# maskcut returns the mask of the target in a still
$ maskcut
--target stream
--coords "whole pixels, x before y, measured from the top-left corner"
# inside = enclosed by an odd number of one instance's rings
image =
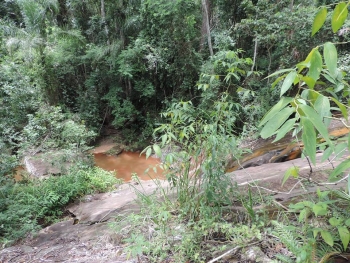
[[[94,153],[94,159],[95,165],[105,170],[110,171],[115,171],[117,178],[124,179],[124,181],[130,181],[133,174],[135,174],[142,180],[148,180],[156,178],[160,179],[164,179],[163,171],[158,165],[160,164],[160,160],[156,158],[150,157],[147,160],[145,155],[137,152],[131,152],[123,151],[122,153],[116,156],[103,153]]]

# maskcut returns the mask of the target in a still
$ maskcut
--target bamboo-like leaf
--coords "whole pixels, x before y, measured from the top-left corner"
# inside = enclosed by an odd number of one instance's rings
[[[317,97],[317,98],[314,105],[315,110],[316,110],[327,127],[330,123],[330,118],[325,118],[327,117],[331,117],[332,115],[330,109],[330,104],[329,99],[321,94]]]
[[[303,76],[302,75],[301,80],[305,82],[310,89],[313,89],[316,83],[316,81],[312,78],[308,76]]]
[[[328,131],[322,120],[315,110],[309,106],[303,104],[299,104],[300,109],[304,112],[305,116],[311,121],[314,126],[319,132],[323,138],[329,145],[331,147],[333,147],[331,140],[330,142]]]
[[[303,128],[302,139],[302,140],[304,144],[304,148],[306,153],[309,157],[312,163],[315,164],[316,162],[316,133],[313,124],[309,118],[301,116],[301,123]]]
[[[334,79],[337,77],[337,62],[338,58],[337,51],[333,43],[329,42],[328,42],[324,44],[324,48],[323,53],[326,65],[331,75]]]
[[[308,75],[316,81],[319,79],[320,74],[322,70],[323,63],[322,62],[322,57],[317,48],[312,54],[310,62],[310,65]]]
[[[291,87],[294,82],[294,81],[297,77],[297,72],[295,71],[291,71],[286,77],[281,88],[281,91],[280,96],[284,96],[282,95]]]
[[[295,69],[290,68],[289,69],[285,69],[279,70],[271,74],[265,78],[263,79],[265,79],[278,75],[282,73],[289,72],[293,71]]]
[[[337,179],[337,176],[346,170],[350,168],[350,159],[346,159],[337,166],[330,175],[329,178],[330,181],[333,181]]]
[[[324,161],[328,159],[333,152],[333,149],[330,147],[328,147],[323,153],[321,161],[323,162]]]
[[[293,98],[287,97],[282,97],[278,103],[268,111],[266,115],[264,116],[259,125],[259,127],[263,125],[276,115],[276,114],[288,104],[293,101]]]
[[[347,121],[348,118],[348,112],[345,105],[339,102],[338,100],[333,97],[331,97],[331,98],[337,105],[341,111],[343,116]]]
[[[348,145],[345,141],[344,143],[340,143],[335,146],[334,151],[334,152],[338,159],[344,155],[344,150],[348,148]]]
[[[162,156],[160,147],[156,144],[154,146],[153,144],[153,149],[156,154],[160,159],[161,157]]]
[[[282,186],[283,186],[285,182],[289,179],[290,176],[293,176],[294,178],[298,178],[299,168],[300,167],[292,166],[294,167],[290,167],[285,173],[284,178],[283,176]]]
[[[146,151],[146,159],[148,159],[152,153],[152,149],[150,146]]]
[[[291,107],[287,107],[280,111],[271,119],[267,122],[260,133],[261,137],[265,139],[273,135],[276,131],[289,117],[294,111],[295,110]]]
[[[314,106],[315,110],[318,112],[321,117],[322,118],[326,116],[329,116],[330,110],[330,106],[329,99],[321,94],[320,93],[316,100]]]
[[[296,122],[297,120],[297,118],[293,118],[284,123],[282,127],[277,131],[277,134],[275,140],[272,142],[276,142],[284,137],[286,134],[287,133],[292,130],[292,128]]]
[[[347,248],[350,240],[350,234],[348,229],[344,226],[338,226],[338,229],[339,235],[343,245],[344,250],[345,252]]]
[[[345,21],[347,17],[348,13],[347,4],[344,2],[340,2],[342,3],[337,4],[333,12],[332,21],[331,19],[332,29],[334,33],[338,31],[341,28]]]
[[[313,20],[312,31],[312,36],[319,31],[319,30],[323,25],[326,19],[327,15],[327,9],[328,8],[324,7],[320,9],[316,15],[314,21]]]

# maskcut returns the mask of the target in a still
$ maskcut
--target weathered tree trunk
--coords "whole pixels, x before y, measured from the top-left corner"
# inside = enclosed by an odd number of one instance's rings
[[[107,45],[111,44],[110,43],[109,38],[109,32],[106,22],[105,4],[104,0],[101,0],[101,13],[102,23],[104,24],[106,37],[107,37]]]
[[[209,0],[202,0],[202,14],[203,12],[202,19],[202,37],[201,46],[203,46],[205,42],[205,38],[207,38],[208,45],[210,54],[210,56],[213,56],[213,49],[211,39],[210,29],[209,10]]]

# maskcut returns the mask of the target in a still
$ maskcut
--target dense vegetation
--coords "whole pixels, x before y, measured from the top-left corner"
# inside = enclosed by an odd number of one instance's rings
[[[23,200],[16,193],[34,189],[34,185],[17,186],[7,177],[26,155],[54,150],[64,150],[69,156],[86,151],[96,137],[102,135],[107,128],[118,129],[127,143],[137,142],[141,147],[153,141],[155,145],[146,149],[148,155],[153,151],[158,155],[161,147],[170,144],[180,146],[181,150],[168,155],[164,164],[173,167],[182,160],[183,165],[168,176],[178,194],[178,207],[165,203],[161,206],[163,218],[158,218],[158,222],[168,222],[170,208],[177,209],[179,218],[190,223],[185,227],[193,230],[187,240],[192,246],[181,243],[178,248],[184,261],[188,259],[199,261],[206,259],[206,255],[200,255],[200,231],[212,235],[216,234],[232,236],[235,231],[244,235],[248,232],[260,233],[265,222],[252,210],[254,197],[246,203],[245,198],[234,194],[235,188],[223,177],[227,155],[239,156],[242,152],[237,147],[239,140],[248,136],[256,136],[258,130],[264,138],[278,132],[284,122],[288,123],[277,136],[282,137],[288,130],[304,131],[302,137],[306,142],[306,153],[312,160],[316,150],[316,132],[328,139],[322,127],[314,121],[314,111],[310,111],[308,102],[321,117],[328,117],[331,109],[327,96],[334,98],[332,107],[337,106],[344,115],[349,92],[346,82],[348,77],[337,72],[338,68],[345,72],[349,70],[348,21],[342,21],[342,29],[330,30],[334,20],[330,14],[321,16],[326,22],[312,38],[310,34],[316,13],[326,5],[330,12],[337,12],[336,1],[328,0],[321,1],[216,0],[158,0],[99,0],[8,0],[0,3],[0,184],[5,202],[0,211],[27,210],[20,201],[14,205],[9,200]],[[88,190],[79,188],[81,183],[75,183],[64,191],[65,200],[59,193],[44,195],[43,203],[48,204],[54,199],[55,206],[45,205],[39,215],[27,214],[32,225],[18,232],[13,232],[9,222],[0,231],[0,236],[10,240],[20,237],[25,231],[35,229],[38,223],[44,224],[51,221],[44,218],[59,214],[57,209]],[[298,258],[298,262],[313,262],[317,233],[321,233],[323,240],[333,248],[328,229],[305,228],[301,239],[283,228],[282,223],[275,222],[274,235],[282,239],[290,236],[299,242],[290,242],[288,248]],[[248,213],[249,228],[230,229],[221,221],[223,209],[237,199],[241,200]],[[293,208],[298,211],[311,212],[334,219],[331,224],[339,230],[338,244],[347,244],[345,215],[338,211],[335,216],[329,216],[328,207],[323,206],[322,215],[314,203],[306,203]],[[96,183],[88,184],[82,175],[87,167],[65,177],[44,182],[50,194],[57,180],[66,180],[68,185],[71,176],[82,181],[90,187]],[[317,47],[326,42],[325,50],[334,51],[332,42],[338,43],[336,63],[324,53],[325,66]],[[164,257],[164,251],[159,248],[147,249],[147,253],[158,259]],[[288,72],[277,79],[266,77],[279,70],[280,74]],[[322,202],[329,202],[328,193],[318,195]],[[135,236],[127,242],[137,241],[143,246],[144,240]],[[203,167],[196,175],[191,174],[197,164]],[[29,198],[35,199],[42,194],[34,191]],[[279,114],[280,120],[272,125],[274,115]],[[16,214],[11,221],[17,222],[22,217]],[[265,115],[279,100],[279,106]],[[253,237],[249,235],[239,242],[246,242]],[[329,141],[328,149],[329,154],[334,150]],[[346,162],[337,173],[348,167]],[[37,209],[38,200],[31,207]],[[157,217],[159,210],[149,217]],[[320,95],[324,90],[329,95]],[[263,122],[257,127],[265,114]],[[174,176],[180,172],[183,176]]]

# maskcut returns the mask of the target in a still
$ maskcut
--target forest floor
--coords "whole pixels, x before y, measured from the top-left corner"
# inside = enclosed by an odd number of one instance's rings
[[[120,235],[111,227],[110,223],[117,216],[125,216],[132,213],[137,213],[141,210],[139,203],[135,202],[140,192],[146,195],[151,195],[161,188],[167,188],[169,184],[165,181],[146,181],[136,182],[132,181],[120,186],[112,192],[86,196],[67,207],[70,216],[55,224],[51,225],[11,246],[0,251],[0,263],[20,262],[33,263],[56,262],[89,263],[148,262],[147,259],[137,258],[129,258],[125,248],[127,246]],[[269,163],[232,172],[228,174],[237,185],[244,188],[248,185],[254,188],[270,193],[276,201],[282,205],[290,200],[306,193],[301,183],[296,179],[290,179],[282,187],[281,183],[285,173],[290,167],[297,166],[301,177],[310,179],[314,182],[322,182],[327,180],[329,170],[345,159],[348,153],[336,160],[321,162],[322,153],[318,153],[317,158],[318,167],[312,166],[312,174],[310,170],[310,166],[306,159],[297,159],[281,163]],[[104,152],[112,149],[115,145],[108,140],[99,148],[94,151]],[[316,187],[308,189],[308,193],[316,191]],[[226,261],[230,263],[239,261]],[[339,183],[336,187],[342,187]]]
[[[0,251],[0,262],[4,263],[17,262],[35,263],[52,262],[84,262],[95,263],[139,262],[138,259],[129,259],[120,236],[110,227],[109,222],[117,215],[126,215],[130,213],[137,213],[140,209],[139,205],[134,201],[137,197],[137,192],[141,191],[147,195],[155,192],[161,185],[152,181],[145,181],[140,184],[133,182],[122,185],[115,191],[108,193],[87,196],[66,208],[73,216],[43,229],[36,234],[21,241],[18,244]],[[285,171],[293,165],[298,166],[301,174],[306,176],[309,172],[310,168],[305,159],[298,159],[282,163],[272,163],[233,172],[230,175],[233,180],[243,187],[249,183],[261,181],[260,186],[275,191],[274,199],[282,203],[305,193],[302,187],[294,186],[297,181],[290,180],[281,188],[281,181]],[[332,167],[328,161],[314,169],[312,180],[324,180],[328,174],[323,171]],[[166,187],[168,182],[162,181],[161,187]],[[292,192],[285,191],[294,187]]]

